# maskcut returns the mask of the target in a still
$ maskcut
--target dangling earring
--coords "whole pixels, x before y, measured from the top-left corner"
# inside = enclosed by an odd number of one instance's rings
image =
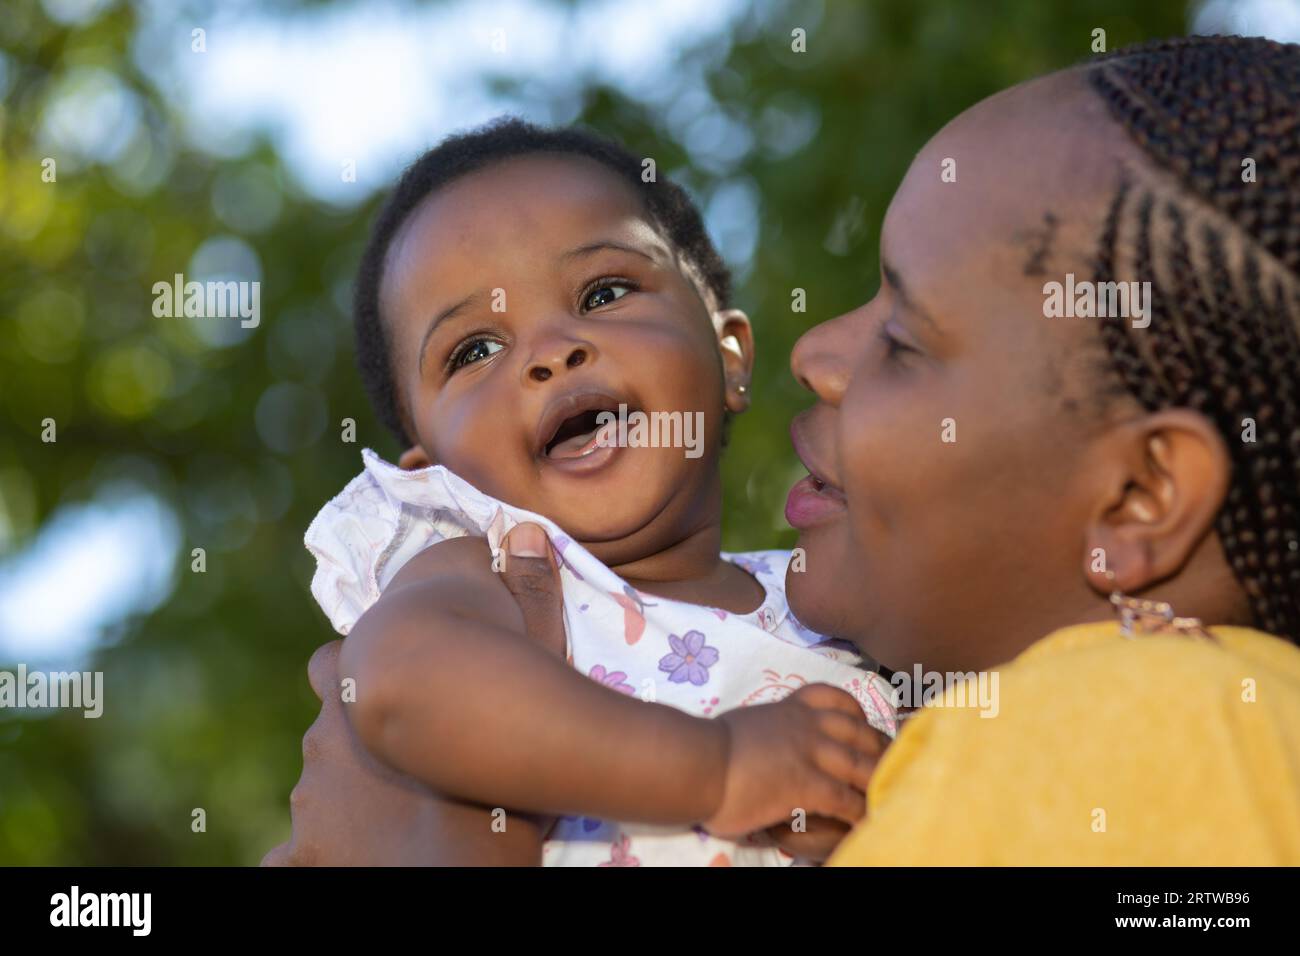
[[[1186,618],[1176,616],[1171,604],[1167,602],[1145,600],[1129,597],[1114,586],[1115,576],[1113,570],[1106,570],[1106,576],[1112,587],[1110,601],[1120,620],[1122,634],[1130,640],[1142,635],[1167,633],[1216,640],[1198,618]]]

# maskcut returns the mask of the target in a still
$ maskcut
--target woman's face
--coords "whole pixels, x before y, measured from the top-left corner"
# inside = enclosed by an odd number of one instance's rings
[[[847,637],[889,668],[972,669],[1004,662],[1041,635],[1075,618],[1101,617],[1106,609],[1084,576],[1088,544],[1083,533],[1095,496],[1089,451],[1110,412],[1096,397],[1106,360],[1093,319],[1046,318],[1043,284],[1071,272],[1084,279],[1127,146],[1074,72],[1027,83],[975,106],[943,129],[918,155],[888,209],[881,236],[882,285],[871,302],[808,331],[793,351],[792,370],[818,400],[792,426],[795,447],[812,475],[792,491],[786,514],[799,531],[807,569],[787,575],[790,600],[801,620],[820,631]]]

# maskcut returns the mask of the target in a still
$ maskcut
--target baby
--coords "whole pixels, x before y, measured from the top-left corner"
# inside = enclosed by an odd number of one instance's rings
[[[729,417],[745,410],[754,349],[746,315],[728,307],[729,276],[685,193],[616,144],[576,130],[546,130],[511,119],[446,141],[408,168],[375,224],[359,275],[356,302],[358,361],[377,412],[406,448],[396,468],[366,450],[363,472],[323,509],[305,536],[318,564],[312,592],[345,640],[339,661],[350,720],[371,752],[437,791],[448,824],[439,862],[538,862],[553,865],[780,865],[822,855],[864,810],[864,792],[883,735],[896,730],[889,686],[850,647],[803,629],[784,603],[787,552],[721,553],[721,455]],[[560,564],[566,646],[549,648],[534,640],[501,578],[503,537],[525,520],[542,526],[551,540],[524,550]],[[630,441],[648,418],[689,422],[682,441]]]

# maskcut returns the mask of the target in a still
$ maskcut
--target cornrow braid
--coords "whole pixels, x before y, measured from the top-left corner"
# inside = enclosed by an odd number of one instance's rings
[[[1097,281],[1115,281],[1124,272],[1151,283],[1151,323],[1142,330],[1117,321],[1102,322],[1102,338],[1119,378],[1144,408],[1190,407],[1216,424],[1233,456],[1233,477],[1216,525],[1229,564],[1247,594],[1258,626],[1300,643],[1300,46],[1241,37],[1192,37],[1125,49],[1098,60],[1087,74],[1092,87],[1151,163],[1178,183],[1178,195],[1162,198],[1155,187],[1137,189],[1126,174],[1116,192],[1100,235],[1095,269]],[[1245,176],[1246,159],[1253,160],[1256,177]],[[1248,423],[1255,422],[1254,440],[1245,440]]]

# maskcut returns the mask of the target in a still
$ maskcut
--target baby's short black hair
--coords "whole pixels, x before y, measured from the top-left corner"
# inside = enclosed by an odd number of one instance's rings
[[[405,448],[415,443],[406,423],[409,419],[395,383],[390,345],[380,312],[380,291],[388,249],[407,218],[424,199],[458,178],[510,158],[536,154],[569,154],[595,160],[620,176],[641,197],[646,210],[696,276],[702,295],[712,298],[711,308],[724,308],[730,303],[731,275],[707,234],[700,212],[682,188],[661,176],[647,183],[642,177],[643,161],[618,143],[579,128],[544,128],[510,116],[473,130],[449,137],[420,156],[402,175],[373,224],[361,261],[355,290],[354,319],[358,365],[365,389],[379,418]]]

